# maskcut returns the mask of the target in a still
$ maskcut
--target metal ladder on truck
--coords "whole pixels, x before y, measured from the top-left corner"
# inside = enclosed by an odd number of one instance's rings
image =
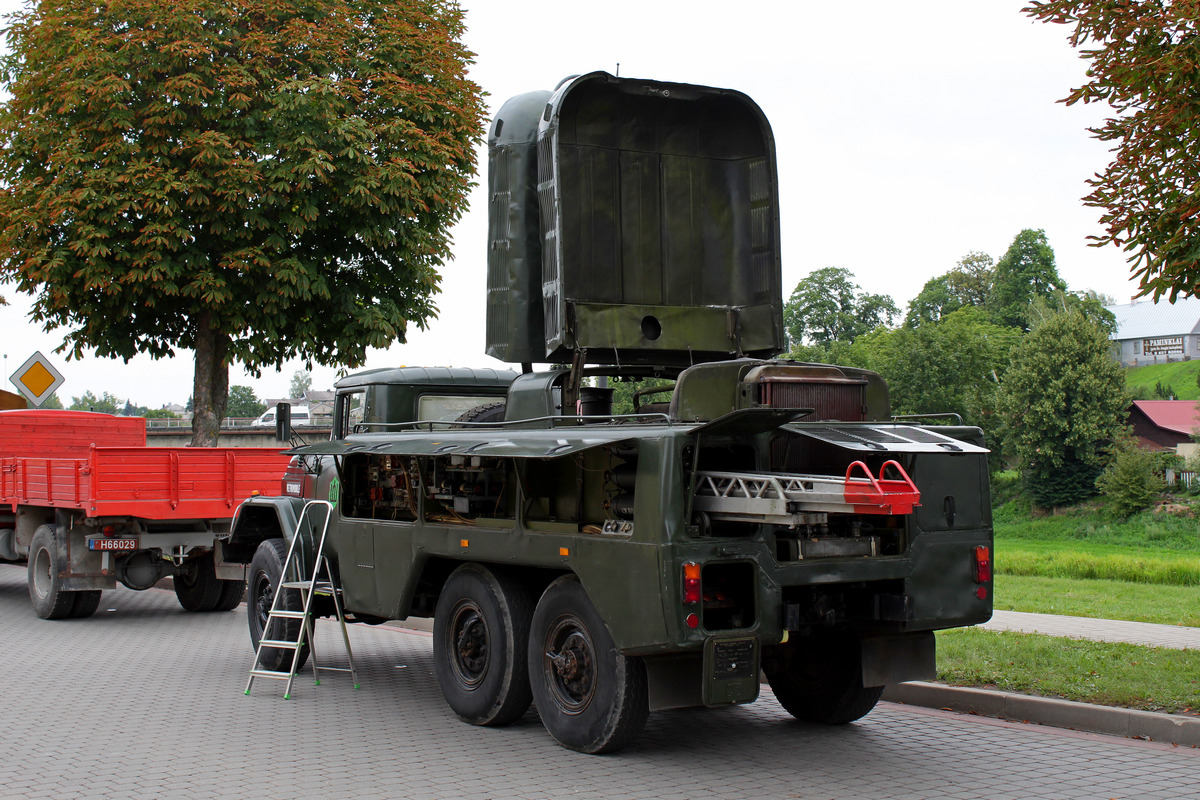
[[[308,644],[314,676],[314,685],[320,685],[320,671],[349,672],[355,689],[359,687],[341,599],[341,590],[334,577],[324,547],[329,523],[333,510],[331,502],[320,500],[307,501],[298,520],[282,569],[281,575],[256,652],[255,658],[244,693],[248,695],[256,677],[287,681],[283,698],[289,699],[292,685],[299,667],[302,649]],[[318,595],[332,597],[348,660],[349,667],[319,666],[316,652],[312,609],[314,597]],[[297,546],[306,518],[312,526],[312,515],[308,512],[315,506],[325,507],[325,513],[313,560],[312,574],[307,579],[287,580],[289,574],[304,576],[302,549]],[[261,659],[264,648],[274,648],[292,651],[291,668],[286,672],[261,668]],[[302,609],[297,611],[281,607],[287,589],[300,590],[303,594]],[[295,639],[282,638],[272,639],[267,637],[274,631],[286,631],[286,620],[301,620]]]

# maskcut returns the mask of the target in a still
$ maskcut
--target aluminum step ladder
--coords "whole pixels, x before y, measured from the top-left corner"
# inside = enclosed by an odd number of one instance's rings
[[[324,549],[329,522],[334,508],[329,501],[310,500],[305,505],[298,520],[282,569],[280,582],[276,589],[244,693],[248,696],[255,678],[262,678],[287,681],[283,698],[289,699],[292,685],[299,668],[300,656],[307,643],[314,675],[314,685],[320,685],[320,671],[350,672],[354,688],[359,688],[341,597],[341,588],[336,582]],[[349,667],[320,666],[318,662],[314,631],[313,599],[318,595],[332,598],[346,651]],[[313,523],[310,511],[313,507],[324,507],[325,513],[313,560],[313,572],[307,579],[287,580],[289,574],[304,576],[303,552],[297,546],[306,518],[311,528]],[[265,647],[292,651],[291,668],[286,672],[261,668],[261,657]],[[302,610],[297,611],[280,608],[285,589],[301,590],[303,594]],[[266,638],[273,630],[285,630],[286,620],[302,620],[295,640],[283,638],[274,639]]]

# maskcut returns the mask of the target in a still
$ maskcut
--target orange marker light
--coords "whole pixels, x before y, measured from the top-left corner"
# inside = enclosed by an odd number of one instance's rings
[[[469,547],[469,540],[467,539],[461,539],[460,542],[460,547],[465,548]]]
[[[701,584],[701,570],[700,565],[694,562],[688,562],[683,565],[683,603],[687,605],[694,605],[699,603],[702,597]]]
[[[559,556],[566,557],[570,555],[569,548],[565,547],[559,547]]]

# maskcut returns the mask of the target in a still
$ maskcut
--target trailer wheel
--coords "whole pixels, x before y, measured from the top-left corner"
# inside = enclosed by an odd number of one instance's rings
[[[75,601],[71,610],[68,615],[69,618],[86,618],[92,616],[98,609],[102,594],[102,590],[88,590],[75,592]]]
[[[764,654],[763,670],[776,697],[785,710],[798,719],[825,724],[844,724],[861,718],[872,710],[882,695],[884,687],[866,687],[862,686],[861,646],[857,637],[850,634],[830,634],[796,637]]]
[[[523,715],[532,702],[526,653],[533,600],[527,589],[511,577],[478,564],[469,563],[458,567],[443,586],[435,610],[433,644],[437,678],[448,705],[463,720],[477,725],[494,726],[507,725]]]
[[[288,547],[282,538],[264,540],[258,547],[251,562],[248,581],[247,618],[252,647],[257,649],[261,638],[296,641],[303,621],[297,619],[277,619],[271,622],[271,628],[267,629],[268,617],[277,587],[281,580]],[[260,667],[267,670],[284,671],[290,668],[293,651],[276,648],[264,648],[258,662]],[[298,589],[284,589],[280,601],[280,609],[296,611],[303,611],[303,595]],[[300,651],[296,666],[297,670],[307,661],[310,651],[309,642]]]
[[[173,578],[174,589],[178,600],[182,608],[190,612],[207,612],[215,609],[221,596],[224,582],[217,579],[211,553],[189,557],[177,570]]]
[[[642,730],[649,713],[646,672],[642,660],[618,653],[607,628],[576,577],[572,575],[557,579],[544,592],[533,615],[528,653],[533,696],[543,723],[553,738],[566,747],[588,753],[615,752],[632,742]]]
[[[61,619],[70,617],[76,602],[76,593],[63,590],[61,575],[66,566],[59,556],[57,527],[53,525],[42,525],[35,531],[29,550],[27,573],[28,590],[35,613],[42,619]]]

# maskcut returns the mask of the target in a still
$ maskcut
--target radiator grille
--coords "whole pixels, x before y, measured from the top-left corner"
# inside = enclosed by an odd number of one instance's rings
[[[865,384],[851,383],[822,383],[768,381],[761,384],[761,401],[763,405],[778,408],[814,408],[814,413],[803,418],[805,422],[825,420],[850,421],[862,421],[866,419],[865,408]]]

